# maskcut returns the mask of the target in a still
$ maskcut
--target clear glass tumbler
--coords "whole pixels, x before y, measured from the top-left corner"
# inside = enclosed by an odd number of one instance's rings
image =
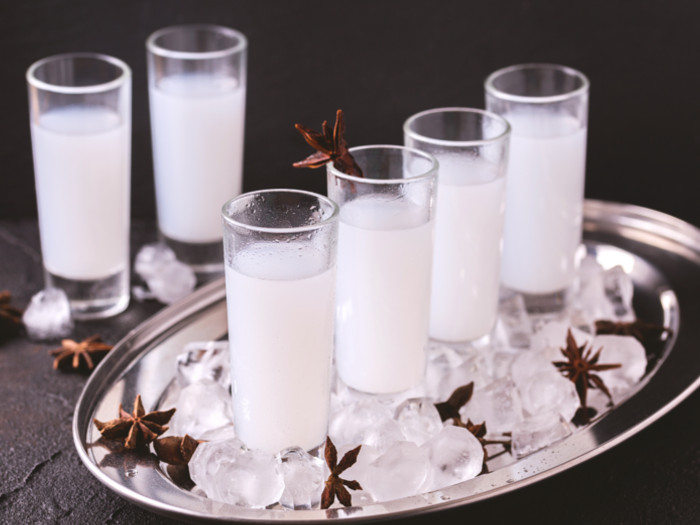
[[[247,446],[275,453],[294,445],[310,451],[323,443],[327,432],[330,396],[330,379],[333,343],[335,279],[338,214],[338,206],[325,197],[305,191],[274,189],[243,194],[223,206],[225,269],[235,432]]]
[[[558,309],[566,303],[567,291],[573,283],[576,269],[575,253],[581,241],[586,150],[589,81],[582,73],[567,67],[548,64],[523,64],[502,69],[490,75],[485,83],[487,109],[503,116],[512,126],[510,159],[509,163],[501,281],[507,288],[524,294],[529,309]]]
[[[223,203],[241,193],[245,113],[247,42],[245,36],[232,29],[211,25],[184,25],[165,28],[153,33],[147,40],[149,93],[155,186],[159,229],[164,240],[175,252],[178,258],[199,273],[219,272],[223,271],[222,236],[219,212]]]
[[[330,163],[327,170],[328,196],[340,205],[336,314],[336,365],[338,374],[347,386],[363,392],[377,394],[388,394],[408,390],[421,382],[425,372],[428,335],[430,287],[433,242],[434,208],[437,162],[430,154],[406,147],[378,145],[351,148],[350,152],[365,174],[362,178],[340,172]]]
[[[430,335],[433,339],[454,343],[474,341],[490,334],[495,324],[499,293],[500,264],[505,204],[506,180],[510,127],[502,117],[479,109],[459,108],[438,108],[412,115],[404,124],[404,140],[406,145],[431,153],[439,162],[435,227],[435,243],[433,263],[430,326]]]
[[[131,71],[125,63],[113,57],[91,53],[73,53],[47,57],[31,65],[26,74],[29,95],[30,117],[41,246],[47,287],[63,288],[69,299],[73,317],[77,319],[104,318],[124,311],[129,301],[130,155],[131,135]]]

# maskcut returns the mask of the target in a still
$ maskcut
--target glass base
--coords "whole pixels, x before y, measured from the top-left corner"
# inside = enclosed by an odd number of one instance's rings
[[[161,232],[161,237],[164,243],[170,247],[174,252],[178,260],[190,266],[195,272],[200,280],[207,280],[207,276],[211,274],[222,274],[224,270],[223,242],[220,240],[214,242],[196,243],[183,242],[170,238]]]
[[[531,294],[512,289],[504,285],[501,292],[518,294],[522,296],[524,301],[527,312],[532,315],[555,315],[560,313],[568,307],[570,296],[570,289],[566,289],[544,294]]]
[[[471,349],[481,349],[489,346],[493,338],[493,327],[490,332],[474,340],[458,341],[452,341],[435,338],[431,336],[429,340],[430,346],[445,346],[455,350],[465,352]]]
[[[116,315],[124,311],[129,303],[129,272],[128,268],[102,279],[81,280],[67,278],[57,275],[45,270],[45,278],[46,286],[58,288],[64,290],[69,300],[73,319],[80,320],[101,319]]]

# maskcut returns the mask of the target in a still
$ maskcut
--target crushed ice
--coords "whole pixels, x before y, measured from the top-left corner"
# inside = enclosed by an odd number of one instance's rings
[[[148,289],[140,286],[133,287],[132,291],[135,298],[140,301],[151,299],[155,299],[165,304],[171,304],[191,293],[196,285],[196,276],[192,268],[176,259],[175,253],[167,246],[161,243],[145,244],[139,251],[135,258],[134,267],[135,271],[147,285]]]
[[[459,412],[464,422],[486,423],[487,439],[504,439],[504,433],[509,433],[512,444],[510,459],[499,458],[498,466],[512,462],[569,436],[576,428],[572,421],[580,404],[573,384],[559,373],[551,362],[562,359],[560,351],[570,326],[576,342],[603,349],[599,362],[620,362],[623,367],[600,373],[616,401],[625,397],[646,371],[646,351],[635,338],[624,336],[592,335],[594,319],[633,320],[631,279],[618,267],[605,271],[591,256],[583,259],[578,284],[578,294],[566,316],[544,322],[530,318],[519,295],[503,296],[492,344],[459,349],[433,344],[428,350],[428,369],[424,383],[408,392],[393,396],[364,395],[346,387],[335,378],[331,398],[329,433],[341,456],[356,445],[363,444],[357,463],[342,474],[347,479],[357,479],[364,489],[352,493],[354,506],[384,501],[439,489],[474,478],[484,467],[484,450],[479,440],[466,429],[442,421],[433,403],[445,400],[455,388],[473,381],[475,386],[473,397]],[[168,434],[187,434],[209,441],[201,444],[189,464],[191,478],[210,499],[257,508],[278,504],[286,509],[317,509],[328,470],[323,460],[295,447],[274,456],[246,448],[234,435],[229,390],[228,351],[226,342],[190,343],[177,361],[177,411]],[[605,396],[590,395],[588,404],[601,413],[608,409]],[[169,257],[167,252],[151,253],[148,258]]]
[[[47,288],[34,295],[22,318],[28,335],[31,339],[39,341],[57,339],[68,336],[73,328],[73,322],[71,317],[69,301],[65,292],[57,288]]]

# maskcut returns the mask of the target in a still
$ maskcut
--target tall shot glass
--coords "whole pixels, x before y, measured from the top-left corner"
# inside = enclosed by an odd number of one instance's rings
[[[512,126],[510,159],[509,164],[501,280],[505,287],[524,294],[529,310],[557,310],[566,304],[567,291],[573,283],[576,269],[575,253],[581,241],[582,231],[589,83],[582,73],[567,67],[548,64],[522,64],[499,70],[491,74],[485,82],[487,109],[503,116]]]
[[[155,32],[147,40],[148,75],[155,186],[159,229],[164,240],[175,252],[178,258],[199,273],[221,272],[223,268],[222,236],[219,212],[223,203],[241,193],[245,113],[247,42],[245,36],[232,29],[211,25],[184,25],[165,28]]]
[[[330,393],[330,378],[333,342],[335,279],[338,215],[338,206],[325,197],[310,192],[278,189],[243,194],[223,206],[225,269],[235,432],[247,446],[275,453],[294,445],[310,451],[323,443],[328,428]]]
[[[130,141],[131,133],[131,71],[125,63],[113,57],[91,53],[73,53],[52,56],[31,64],[27,72],[31,130],[41,246],[47,286],[62,288],[69,298],[73,317],[77,319],[103,318],[119,313],[129,305]]]
[[[435,242],[433,263],[430,323],[430,335],[433,339],[453,343],[470,342],[489,335],[495,323],[498,305],[501,250],[505,203],[506,180],[510,127],[502,117],[479,109],[459,108],[440,108],[422,112],[410,117],[404,124],[404,140],[406,145],[434,154],[439,163],[435,228]]]
[[[426,364],[434,219],[433,213],[437,168],[437,161],[429,154],[407,147],[378,145],[351,148],[350,152],[365,174],[362,178],[343,173],[329,163],[327,170],[328,196],[340,205],[336,322],[336,349],[335,358],[338,375],[347,386],[366,393],[387,394],[408,390],[423,381]]]

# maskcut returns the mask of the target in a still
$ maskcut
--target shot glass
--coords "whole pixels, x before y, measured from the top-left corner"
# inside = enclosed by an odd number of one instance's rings
[[[247,42],[245,36],[232,29],[211,25],[184,25],[165,28],[155,32],[147,40],[149,95],[155,184],[159,230],[163,239],[175,252],[179,260],[188,264],[201,274],[223,271],[222,236],[219,212],[225,201],[241,193],[245,111]]]
[[[77,319],[103,318],[119,313],[129,305],[130,144],[131,130],[131,70],[122,60],[105,55],[90,53],[73,53],[52,56],[35,62],[27,71],[31,131],[41,244],[46,286],[62,288],[69,298],[73,317]]]
[[[576,267],[575,253],[581,241],[585,168],[589,82],[582,73],[564,66],[547,64],[523,64],[501,69],[490,75],[485,82],[486,108],[506,118],[512,127],[507,190],[501,279],[506,288],[523,293],[529,309],[557,310],[566,304],[567,291],[573,283]]]
[[[328,194],[340,207],[336,317],[335,359],[338,375],[347,386],[365,393],[388,394],[408,390],[421,382],[425,373],[428,332],[434,217],[433,212],[437,170],[437,162],[430,154],[406,147],[378,145],[351,148],[350,152],[363,171],[364,177],[348,175],[329,164],[327,171]]]
[[[235,432],[247,446],[275,453],[294,445],[310,451],[323,443],[328,429],[330,393],[330,378],[333,343],[335,279],[338,215],[338,206],[325,197],[305,191],[274,189],[243,194],[223,205],[225,270]]]
[[[489,335],[495,323],[498,305],[500,265],[505,203],[506,180],[510,127],[502,117],[479,109],[459,108],[440,108],[422,112],[410,117],[404,124],[404,140],[406,145],[428,152],[435,156],[439,164],[438,177],[430,320],[430,335],[432,339],[454,343],[470,342]]]

